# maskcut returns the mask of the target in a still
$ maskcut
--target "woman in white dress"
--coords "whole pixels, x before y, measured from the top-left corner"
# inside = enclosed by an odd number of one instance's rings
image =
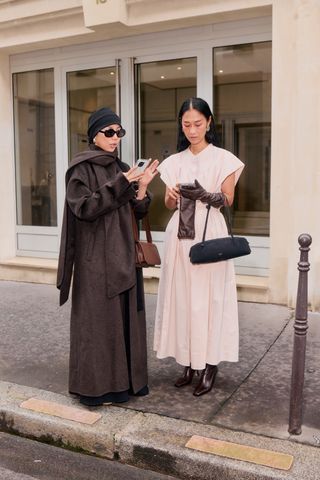
[[[191,384],[195,370],[201,370],[201,376],[193,394],[197,396],[203,395],[212,389],[220,361],[237,362],[238,358],[239,341],[237,299],[234,266],[232,260],[208,264],[192,265],[189,258],[190,247],[202,239],[208,203],[214,208],[210,207],[206,239],[228,236],[227,227],[220,208],[227,203],[232,206],[235,186],[245,165],[230,152],[218,147],[212,112],[206,102],[199,98],[190,98],[183,103],[179,114],[178,153],[170,156],[162,162],[158,168],[161,178],[166,185],[165,202],[166,207],[175,210],[166,228],[163,265],[161,271],[156,314],[154,346],[158,358],[174,357],[179,364],[185,367],[182,376],[177,379],[175,386],[180,387]]]

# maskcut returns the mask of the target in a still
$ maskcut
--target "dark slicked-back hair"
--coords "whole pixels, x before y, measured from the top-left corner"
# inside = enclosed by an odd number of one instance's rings
[[[214,122],[213,115],[209,106],[207,102],[200,98],[194,97],[188,98],[190,99],[185,100],[181,107],[179,112],[178,123],[178,133],[177,148],[178,152],[185,150],[190,144],[184,133],[182,129],[182,118],[184,113],[191,109],[195,109],[203,115],[204,115],[208,122],[211,117],[210,127],[209,131],[205,133],[205,138],[207,142],[219,147],[220,145]]]

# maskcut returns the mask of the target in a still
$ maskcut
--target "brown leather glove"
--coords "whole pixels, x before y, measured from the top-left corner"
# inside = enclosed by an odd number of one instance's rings
[[[211,193],[206,191],[200,184],[196,179],[193,186],[186,187],[182,186],[180,188],[180,192],[181,196],[187,198],[191,200],[200,200],[200,201],[216,208],[226,205],[226,198],[225,194],[221,192]]]
[[[196,201],[180,196],[179,216],[178,237],[180,239],[195,239],[195,228],[194,224],[195,216],[195,207]]]

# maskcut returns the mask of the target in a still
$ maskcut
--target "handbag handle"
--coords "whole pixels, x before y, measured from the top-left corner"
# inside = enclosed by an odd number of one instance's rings
[[[227,198],[226,199],[226,205],[224,205],[226,213],[226,217],[225,218],[229,235],[233,238],[233,236],[231,220],[230,206],[229,206]],[[205,223],[202,240],[203,243],[205,240],[206,233],[208,220],[209,215],[209,211],[211,207],[210,203],[209,205],[208,203],[206,207],[207,209],[207,211]]]
[[[148,243],[152,243],[152,239],[150,225],[148,215],[146,215],[143,219],[142,221],[146,234],[147,241]],[[132,218],[133,231],[134,237],[134,239],[137,243],[139,240],[139,234],[137,224],[137,222],[132,208],[131,210]]]

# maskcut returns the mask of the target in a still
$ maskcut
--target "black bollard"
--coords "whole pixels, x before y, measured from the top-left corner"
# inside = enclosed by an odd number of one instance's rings
[[[298,239],[300,247],[300,260],[298,264],[299,276],[297,295],[295,320],[294,327],[294,341],[292,365],[291,392],[290,401],[289,428],[288,430],[290,434],[298,435],[301,434],[302,417],[303,395],[304,376],[305,366],[306,338],[308,326],[308,272],[310,268],[310,264],[308,261],[308,254],[312,240],[310,234],[301,234]]]

